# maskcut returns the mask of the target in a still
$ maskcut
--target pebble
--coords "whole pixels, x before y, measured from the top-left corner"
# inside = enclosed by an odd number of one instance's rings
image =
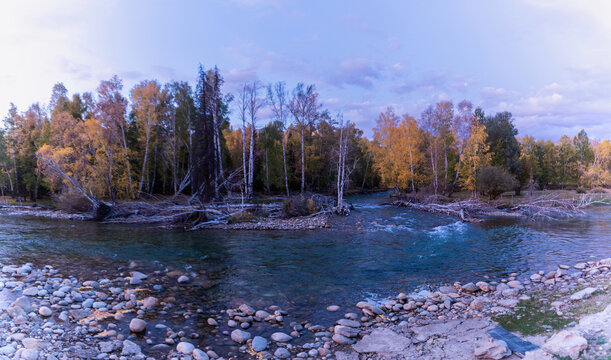
[[[294,338],[293,337],[285,333],[281,332],[276,332],[271,335],[271,340],[277,342],[288,342],[292,340]]]
[[[147,323],[143,320],[138,318],[133,318],[135,319],[132,319],[129,325],[130,332],[131,331],[135,333],[139,333],[145,331]]]
[[[291,355],[291,353],[286,349],[281,347],[275,350],[277,351],[274,352],[274,356],[281,359],[289,358]]]
[[[251,334],[248,332],[238,329],[231,331],[231,339],[235,342],[241,344],[245,343],[245,342],[251,338]]]
[[[192,355],[193,359],[198,360],[209,360],[209,356],[203,351],[199,349],[194,349],[192,353]]]
[[[43,306],[39,308],[38,312],[41,316],[46,317],[50,317],[52,314],[52,310],[49,308],[45,306]]]
[[[196,347],[192,344],[188,342],[180,342],[177,346],[177,351],[183,354],[190,355],[188,354],[192,354],[195,348]]]
[[[255,336],[253,339],[251,344],[254,351],[259,352],[260,352],[266,349],[268,345],[268,341],[264,338],[260,336]]]

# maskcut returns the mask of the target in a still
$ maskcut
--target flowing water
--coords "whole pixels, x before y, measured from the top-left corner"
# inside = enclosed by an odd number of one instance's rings
[[[498,279],[514,272],[522,275],[538,270],[553,269],[558,264],[598,259],[611,256],[611,212],[605,207],[590,209],[586,215],[560,221],[535,222],[523,220],[493,219],[477,224],[462,223],[454,219],[380,204],[388,198],[386,194],[355,196],[349,200],[356,205],[351,216],[337,220],[331,229],[304,231],[213,231],[188,232],[158,229],[149,226],[105,224],[86,222],[46,220],[0,214],[0,263],[31,263],[60,265],[64,272],[71,272],[87,279],[97,279],[121,271],[133,260],[138,262],[140,271],[179,270],[200,274],[200,280],[193,283],[187,293],[176,290],[183,299],[207,310],[223,309],[247,302],[259,309],[275,303],[285,308],[296,318],[323,322],[329,315],[324,309],[331,304],[348,305],[367,298],[378,299],[423,287],[458,281],[480,281],[485,275]]]

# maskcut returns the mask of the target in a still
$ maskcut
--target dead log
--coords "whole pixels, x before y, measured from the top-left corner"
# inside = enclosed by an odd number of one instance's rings
[[[92,206],[92,219],[101,221],[112,215],[115,210],[113,205],[99,200],[91,193],[89,194],[80,186],[75,179],[64,172],[52,159],[44,157],[36,153],[36,157],[41,160],[44,164],[67,180],[75,190],[79,192],[82,196],[90,202]]]

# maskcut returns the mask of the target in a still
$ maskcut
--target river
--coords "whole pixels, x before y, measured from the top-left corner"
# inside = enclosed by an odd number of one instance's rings
[[[32,262],[37,265],[52,264],[85,280],[125,273],[130,262],[136,260],[139,270],[144,272],[181,270],[198,274],[198,278],[186,290],[168,285],[167,289],[179,300],[204,309],[206,313],[237,306],[244,301],[260,309],[275,303],[286,309],[296,320],[331,321],[325,307],[332,304],[347,305],[365,299],[379,299],[405,291],[457,281],[479,281],[488,275],[492,280],[505,277],[514,272],[523,275],[539,270],[554,269],[557,264],[599,259],[611,256],[611,212],[605,207],[591,209],[585,215],[559,221],[535,221],[508,219],[492,219],[476,224],[463,223],[451,218],[382,205],[387,198],[384,194],[352,196],[355,207],[350,217],[336,219],[331,229],[303,231],[209,231],[189,232],[161,229],[137,225],[123,225],[17,217],[4,214],[0,215],[0,263]],[[203,318],[192,322],[191,327],[205,327]],[[214,341],[202,339],[206,344]]]

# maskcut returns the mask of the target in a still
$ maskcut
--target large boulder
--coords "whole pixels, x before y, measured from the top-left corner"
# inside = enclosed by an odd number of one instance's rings
[[[575,333],[564,330],[551,337],[543,346],[545,350],[559,357],[569,357],[572,359],[577,359],[580,353],[588,347],[588,344],[586,339]]]
[[[383,353],[390,354],[403,352],[411,343],[410,339],[401,335],[400,335],[389,329],[375,329],[370,334],[365,336],[353,346],[354,350],[360,353]]]
[[[598,290],[597,288],[589,287],[575,293],[570,296],[570,299],[575,301],[580,300],[582,300],[588,298]]]
[[[489,359],[498,360],[508,356],[512,354],[511,350],[510,350],[505,342],[501,340],[497,340],[489,337],[489,338],[480,339],[479,341],[475,343],[474,354],[475,358],[482,359]]]

